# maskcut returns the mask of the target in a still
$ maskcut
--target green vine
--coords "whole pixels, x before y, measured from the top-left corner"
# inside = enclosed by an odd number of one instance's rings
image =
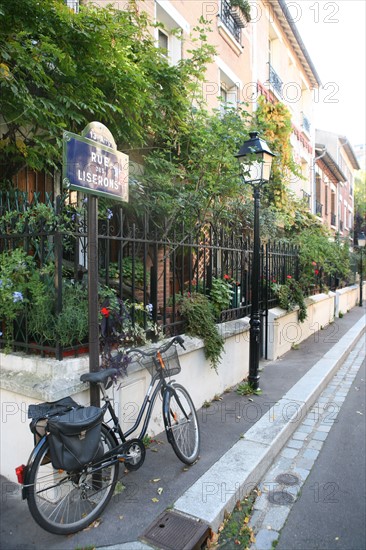
[[[297,307],[299,308],[298,313],[298,318],[301,323],[307,318],[307,308],[305,303],[305,299],[303,291],[299,282],[294,279],[288,274],[286,283],[281,285],[282,284],[272,283],[272,288],[274,292],[278,299],[279,305],[281,308],[287,311],[293,311]]]
[[[211,366],[217,371],[221,356],[224,350],[224,339],[217,329],[212,305],[207,296],[197,293],[189,293],[180,297],[178,303],[180,312],[185,319],[187,324],[187,334],[198,337],[203,340],[205,348],[205,356],[211,362]]]
[[[292,129],[291,114],[288,108],[282,102],[269,103],[262,95],[258,101],[258,107],[256,113],[256,122],[257,128],[261,136],[269,145],[271,149],[276,155],[273,162],[272,167],[271,181],[267,187],[266,192],[268,203],[272,204],[281,210],[287,210],[289,197],[287,188],[291,174],[302,178],[299,168],[293,159],[292,148],[290,140]]]

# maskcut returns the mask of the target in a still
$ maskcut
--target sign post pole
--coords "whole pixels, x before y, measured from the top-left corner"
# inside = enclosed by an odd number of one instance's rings
[[[89,307],[88,311],[89,317],[89,368],[90,372],[97,372],[99,369],[99,343],[98,304],[98,197],[89,194],[88,201],[88,293],[88,297]],[[96,407],[100,407],[100,400],[99,389],[96,385],[90,384],[90,403]]]
[[[63,184],[69,189],[83,192],[88,195],[88,227],[87,231],[88,243],[88,295],[89,307],[88,311],[89,329],[89,372],[99,372],[99,333],[98,278],[98,195],[103,197],[122,202],[128,202],[128,175],[129,161],[128,156],[118,150],[114,139],[110,131],[102,124],[98,122],[90,122],[83,131],[81,136],[68,132],[64,132],[63,143]],[[95,406],[100,406],[100,399],[98,387],[90,385],[90,403]]]

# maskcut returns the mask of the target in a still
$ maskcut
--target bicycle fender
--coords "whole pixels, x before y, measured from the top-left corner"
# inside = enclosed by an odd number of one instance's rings
[[[32,451],[27,463],[24,481],[24,484],[22,488],[22,498],[24,501],[27,497],[27,488],[29,484],[29,481],[30,471],[33,465],[35,459],[38,453],[46,440],[47,436],[45,435],[44,435],[37,444]]]
[[[168,416],[169,410],[168,411],[169,398],[170,394],[174,394],[175,392],[174,388],[170,385],[168,384],[165,389],[163,396],[163,401],[162,405],[163,413],[163,417],[165,429],[168,441],[170,443],[172,439],[171,431],[169,425],[168,419],[169,415]]]

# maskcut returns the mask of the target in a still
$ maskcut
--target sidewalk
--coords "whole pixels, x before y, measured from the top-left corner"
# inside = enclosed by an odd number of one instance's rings
[[[338,368],[365,329],[365,308],[355,307],[342,318],[302,343],[299,348],[272,362],[263,362],[260,383],[262,395],[240,397],[234,390],[223,395],[221,400],[213,401],[210,407],[201,409],[199,413],[202,440],[200,461],[188,469],[176,458],[163,433],[147,450],[145,462],[140,470],[126,474],[121,470],[121,480],[125,488],[115,496],[95,526],[69,537],[61,537],[44,532],[30,516],[26,502],[22,501],[18,486],[2,479],[1,520],[0,547],[7,550],[50,549],[71,550],[96,547],[102,550],[134,550],[153,547],[153,543],[146,544],[138,541],[153,522],[165,511],[170,509],[201,520],[216,530],[222,520],[225,509],[231,510],[240,497],[258,483],[279,452]],[[179,550],[181,537],[169,541],[173,550]]]

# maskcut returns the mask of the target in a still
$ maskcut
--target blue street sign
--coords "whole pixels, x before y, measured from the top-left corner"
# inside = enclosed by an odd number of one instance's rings
[[[113,138],[109,132],[109,139],[97,129],[103,129],[108,132],[107,128],[99,123],[92,123],[84,130],[83,137],[69,132],[64,132],[63,184],[72,190],[76,190],[97,195],[107,196],[116,200],[128,202],[128,169],[129,157],[116,149]]]

